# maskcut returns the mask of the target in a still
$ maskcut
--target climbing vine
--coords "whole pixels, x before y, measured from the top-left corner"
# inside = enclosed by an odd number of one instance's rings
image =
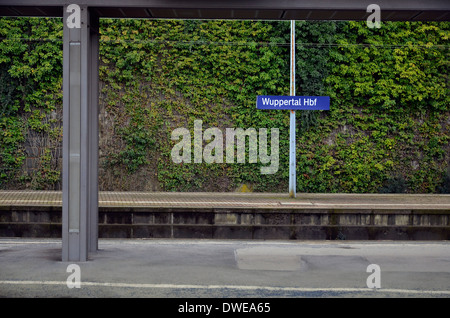
[[[218,191],[232,191],[242,184],[247,184],[255,191],[286,192],[288,179],[289,129],[289,112],[256,110],[256,95],[289,95],[289,23],[285,21],[235,21],[100,19],[100,187],[104,190]],[[315,22],[297,21],[296,69],[297,95],[327,95],[331,97],[331,111],[297,111],[297,192],[401,192],[428,193],[445,191],[450,157],[450,98],[448,82],[450,23],[387,22],[379,29],[370,29],[362,22]],[[60,151],[62,136],[62,25],[60,19],[22,18],[1,18],[0,27],[0,188],[60,188]],[[225,128],[278,128],[280,132],[280,167],[274,175],[260,174],[261,163],[173,163],[170,152],[176,141],[170,140],[173,129],[185,127],[193,134],[194,120],[202,120],[203,128],[216,127],[225,132]],[[30,156],[36,149],[34,165],[30,171]],[[39,148],[29,140],[40,140]]]
[[[0,95],[0,185],[10,182],[16,187],[53,188],[60,180],[60,169],[55,158],[49,160],[49,152],[56,152],[62,139],[61,124],[57,119],[57,113],[61,113],[62,99],[61,87],[62,83],[62,25],[59,19],[30,18],[26,19],[10,18],[1,18],[0,23],[0,77],[1,84]],[[36,169],[30,174],[24,167],[32,148],[36,149],[35,157]],[[31,136],[36,134],[46,135],[41,140],[39,147],[30,144]]]

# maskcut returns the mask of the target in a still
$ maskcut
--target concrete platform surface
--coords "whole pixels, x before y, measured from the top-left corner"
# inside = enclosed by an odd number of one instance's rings
[[[0,297],[99,297],[103,298],[136,297],[186,298],[311,297],[450,297],[450,243],[446,241],[436,242],[346,241],[277,241],[213,240],[141,239],[100,239],[98,252],[92,254],[87,262],[75,263],[61,262],[61,239],[2,238],[0,242]],[[372,263],[378,266],[378,270],[370,267]],[[372,288],[374,283],[380,283],[379,287]]]
[[[450,240],[450,195],[419,194],[320,194],[298,193],[296,198],[291,198],[285,193],[180,193],[158,192],[99,192],[98,222],[100,238],[157,238],[198,239],[230,239],[333,240],[337,239],[358,240]],[[62,193],[57,191],[0,191],[0,237],[17,237],[58,238],[62,236]]]
[[[450,195],[442,194],[325,194],[297,193],[296,198],[289,198],[288,194],[278,193],[241,193],[237,192],[221,193],[209,193],[199,192],[193,193],[165,192],[111,192],[99,191],[99,207],[210,207],[214,208],[237,207],[281,209],[294,208],[308,208],[313,209],[334,208],[359,209],[364,208],[377,209],[419,209],[450,210]],[[62,206],[62,193],[58,191],[0,191],[0,206]]]

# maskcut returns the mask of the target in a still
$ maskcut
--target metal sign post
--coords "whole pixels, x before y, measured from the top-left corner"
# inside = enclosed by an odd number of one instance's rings
[[[293,198],[296,197],[296,140],[295,135],[296,121],[296,117],[295,110],[291,109],[290,112],[290,137],[289,166],[289,197]],[[290,95],[295,97],[295,20],[291,20],[290,55]]]
[[[290,110],[290,121],[289,166],[289,196],[292,198],[296,198],[296,119],[295,114],[296,110],[329,110],[330,106],[330,96],[295,96],[295,21],[291,21],[291,25],[290,66],[290,96],[277,96],[263,95],[257,96],[257,100],[256,103],[257,109],[281,110]]]

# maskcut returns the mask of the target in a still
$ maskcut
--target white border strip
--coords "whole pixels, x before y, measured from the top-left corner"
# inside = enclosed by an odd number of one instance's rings
[[[163,200],[152,201],[148,200],[135,201],[131,200],[99,200],[99,205],[112,205],[116,204],[121,205],[138,204],[154,206],[198,205],[222,205],[226,206],[230,205],[243,206],[247,205],[260,207],[261,206],[296,206],[300,207],[304,206],[323,207],[334,207],[338,208],[345,207],[367,207],[371,208],[382,207],[403,207],[406,209],[414,207],[415,208],[423,207],[424,208],[450,208],[450,204],[432,203],[329,203],[307,202],[250,202],[228,201],[172,201],[168,202]],[[31,203],[47,205],[54,204],[61,205],[63,201],[59,200],[24,199],[16,199],[8,200],[0,199],[0,204],[17,205],[27,205]]]
[[[251,286],[235,285],[198,285],[184,284],[180,285],[170,284],[156,284],[134,283],[119,283],[97,282],[81,282],[81,287],[85,286],[94,287],[108,287],[131,288],[158,289],[222,289],[245,290],[255,291],[259,290],[272,291],[286,291],[309,292],[339,292],[343,293],[348,292],[383,292],[407,294],[422,294],[445,295],[450,295],[450,290],[419,290],[397,289],[391,289],[347,288],[314,288],[292,287]],[[61,281],[14,281],[8,280],[6,281],[0,281],[0,284],[9,285],[54,285],[67,286],[67,282]]]

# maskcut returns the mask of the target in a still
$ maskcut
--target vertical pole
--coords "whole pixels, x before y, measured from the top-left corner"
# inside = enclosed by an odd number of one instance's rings
[[[97,173],[97,152],[93,149],[98,147],[97,106],[97,101],[93,102],[97,97],[98,91],[96,87],[98,83],[97,68],[93,72],[91,67],[98,67],[93,55],[96,55],[96,38],[91,38],[91,23],[97,20],[91,18],[87,5],[70,4],[64,6],[63,28],[63,166],[62,261],[87,261],[89,251],[93,249],[91,245],[96,249],[97,231],[96,232],[97,196],[98,188],[96,179]]]
[[[296,138],[295,134],[296,126],[296,118],[294,110],[290,110],[290,139],[289,172],[289,197],[294,198],[296,197]],[[290,56],[290,95],[294,97],[296,93],[295,90],[295,21],[291,19]]]
[[[89,135],[88,139],[89,145],[89,160],[88,193],[89,197],[88,228],[88,252],[96,252],[98,249],[98,156],[99,136],[98,125],[99,118],[98,95],[99,69],[99,17],[90,12],[90,50],[89,73],[89,100],[88,115],[89,125],[88,123]]]

